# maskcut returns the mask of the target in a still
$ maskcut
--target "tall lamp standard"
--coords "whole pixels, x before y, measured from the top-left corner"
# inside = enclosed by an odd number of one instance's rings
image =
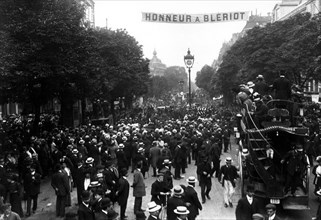
[[[191,96],[191,69],[194,63],[194,56],[190,54],[190,49],[188,49],[187,53],[188,54],[184,56],[184,60],[186,67],[187,69],[188,67],[189,77],[189,107],[191,110],[191,101],[192,103]]]

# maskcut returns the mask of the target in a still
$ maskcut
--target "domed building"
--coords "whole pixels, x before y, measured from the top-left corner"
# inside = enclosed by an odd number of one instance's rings
[[[164,76],[165,71],[166,69],[166,65],[162,63],[160,59],[157,57],[157,53],[155,49],[153,53],[153,57],[150,61],[149,66],[150,74],[153,76]]]

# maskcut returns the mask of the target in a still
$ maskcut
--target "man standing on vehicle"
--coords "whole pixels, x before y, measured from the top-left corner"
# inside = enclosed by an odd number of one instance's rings
[[[289,151],[284,157],[281,161],[282,164],[285,164],[286,172],[286,178],[285,189],[286,193],[290,188],[291,190],[291,194],[294,195],[296,191],[296,188],[300,186],[302,187],[302,180],[301,182],[302,175],[306,166],[310,166],[306,158],[305,154],[303,150],[303,146],[301,144],[297,144],[294,149]]]
[[[221,167],[219,178],[219,182],[221,183],[224,188],[224,207],[227,208],[228,206],[233,207],[232,200],[233,199],[231,199],[235,191],[235,182],[236,180],[239,176],[237,172],[237,168],[233,165],[232,166],[232,161],[231,157],[227,157],[225,161],[226,161],[226,164]]]

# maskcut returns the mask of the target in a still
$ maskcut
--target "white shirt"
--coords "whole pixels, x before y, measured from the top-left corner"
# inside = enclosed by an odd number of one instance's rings
[[[84,189],[87,190],[89,185],[90,185],[91,180],[89,179],[91,178],[85,178],[84,183]]]
[[[89,205],[90,204],[87,204],[83,202],[82,202],[88,209]]]
[[[268,218],[268,220],[273,220],[274,219],[276,214],[274,213],[273,215]]]
[[[251,197],[247,195],[246,196],[248,201],[251,205],[253,202],[253,197]]]

